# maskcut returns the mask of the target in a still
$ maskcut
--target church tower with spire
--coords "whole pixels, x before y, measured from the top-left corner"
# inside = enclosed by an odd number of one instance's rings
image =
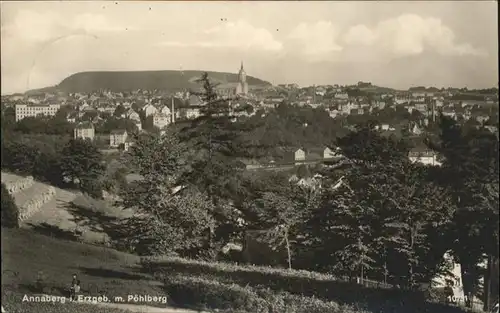
[[[246,73],[243,66],[243,62],[241,62],[241,67],[238,74],[238,84],[236,88],[236,94],[240,94],[244,95],[248,94],[248,84],[246,81]]]

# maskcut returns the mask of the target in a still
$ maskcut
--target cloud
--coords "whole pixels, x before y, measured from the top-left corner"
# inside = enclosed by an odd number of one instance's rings
[[[130,30],[131,28],[116,23],[111,21],[103,15],[84,13],[76,16],[70,21],[65,20],[65,17],[49,11],[44,12],[27,10],[19,10],[11,23],[6,25],[2,25],[2,32],[10,39],[19,39],[25,42],[32,43],[44,42],[53,39],[70,34],[81,33],[90,33],[92,34],[104,32],[112,32]]]
[[[191,42],[179,41],[168,41],[160,43],[161,46],[180,47],[197,47],[220,48],[235,48],[270,51],[280,51],[283,47],[282,43],[275,39],[271,32],[263,28],[254,27],[254,26],[243,20],[239,20],[236,22],[228,22],[221,26],[217,26],[196,34],[198,38],[197,38]]]
[[[112,22],[107,18],[103,15],[99,15],[86,13],[77,16],[72,24],[72,28],[78,30],[83,30],[90,33],[97,32],[114,32],[128,30],[133,30],[137,29],[129,26],[121,25],[117,24],[116,22]]]
[[[338,32],[330,21],[319,21],[313,24],[303,23],[300,24],[291,31],[288,37],[290,44],[299,49],[303,53],[308,56],[319,56],[331,54],[333,52],[337,52],[342,51],[342,47],[336,43],[336,39]]]
[[[38,12],[26,10],[20,10],[11,24],[3,25],[1,26],[8,38],[16,38],[31,42],[35,42],[44,41],[52,38],[54,33],[58,32],[61,26],[58,22],[58,18],[57,14],[50,12]]]
[[[377,38],[374,32],[364,25],[357,25],[350,28],[343,38],[344,42],[349,45],[371,45],[375,42]]]
[[[389,19],[378,23],[372,30],[365,25],[357,25],[349,29],[342,38],[344,43],[348,45],[359,46],[371,46],[385,53],[389,52],[400,56],[420,54],[427,50],[431,50],[443,55],[470,55],[483,56],[487,54],[481,49],[478,49],[466,43],[456,43],[454,32],[439,19],[431,17],[426,18],[413,14],[403,14],[398,17]]]

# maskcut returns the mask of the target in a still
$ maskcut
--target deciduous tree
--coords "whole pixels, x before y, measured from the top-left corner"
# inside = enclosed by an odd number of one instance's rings
[[[214,226],[212,203],[206,194],[190,186],[181,185],[180,179],[186,166],[187,147],[178,141],[174,133],[169,132],[163,135],[157,134],[149,134],[137,135],[136,144],[131,148],[128,159],[128,164],[143,178],[134,183],[121,194],[123,200],[119,203],[125,208],[133,209],[137,214],[128,225],[134,226],[135,231],[131,239],[139,246],[144,245],[148,248],[147,252],[162,254],[172,252],[184,254],[190,252],[199,253],[206,242],[205,231]]]
[[[103,163],[103,156],[96,146],[89,140],[79,139],[71,139],[63,149],[62,151],[61,168],[63,175],[72,182],[78,182],[78,186],[82,191],[91,194],[89,195],[100,197],[101,193],[100,180],[105,170],[105,166]]]

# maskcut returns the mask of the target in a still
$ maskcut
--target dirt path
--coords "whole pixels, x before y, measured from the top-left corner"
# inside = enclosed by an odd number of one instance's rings
[[[42,206],[39,211],[25,221],[22,226],[26,226],[31,227],[27,225],[39,225],[43,223],[60,227],[62,229],[71,229],[75,227],[75,223],[72,222],[73,218],[72,214],[67,210],[67,206],[74,200],[77,195],[70,191],[65,190],[55,187],[56,193],[53,199]]]
[[[109,243],[110,239],[109,232],[114,225],[109,220],[126,219],[133,215],[133,212],[121,209],[114,206],[111,200],[99,200],[91,199],[78,192],[58,188],[54,186],[55,192],[54,197],[40,207],[40,209],[21,223],[20,227],[30,229],[39,233],[70,240],[77,240],[88,243],[105,245]],[[15,193],[14,198],[18,206],[22,206],[25,202],[30,200],[34,196],[47,190],[51,186],[34,180],[33,185]],[[2,172],[2,182],[14,182],[23,179],[23,176]],[[73,204],[73,201],[80,203],[80,208]]]

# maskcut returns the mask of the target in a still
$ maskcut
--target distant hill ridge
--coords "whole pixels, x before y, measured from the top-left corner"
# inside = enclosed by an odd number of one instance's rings
[[[238,75],[234,73],[202,71],[188,70],[184,71],[170,70],[164,70],[160,71],[109,71],[87,72],[80,72],[65,78],[59,85],[49,88],[56,91],[71,92],[91,92],[100,90],[123,91],[131,91],[139,89],[148,90],[162,90],[175,91],[200,87],[195,81],[205,72],[207,72],[211,79],[222,84],[231,83],[236,83],[238,80]],[[247,81],[250,87],[259,87],[272,86],[269,82],[253,77],[247,75]],[[47,90],[47,88],[42,89]]]

